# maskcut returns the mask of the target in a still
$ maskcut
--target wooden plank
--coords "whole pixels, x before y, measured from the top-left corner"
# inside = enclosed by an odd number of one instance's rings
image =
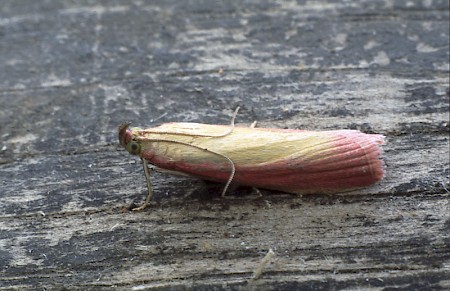
[[[324,1],[247,1],[235,2],[183,1],[92,3],[80,0],[63,3],[59,1],[4,1],[0,14],[0,214],[0,289],[66,288],[70,289],[133,288],[307,290],[326,289],[376,290],[394,287],[413,290],[450,288],[449,117],[449,1],[411,1],[407,2],[363,1],[331,3]],[[192,179],[158,174],[154,175],[155,199],[150,209],[138,213],[126,211],[129,205],[142,203],[146,192],[141,163],[118,146],[116,126],[127,120],[140,127],[171,121],[186,121],[227,124],[235,106],[242,106],[236,122],[247,125],[257,119],[258,126],[322,130],[349,128],[387,135],[384,156],[388,176],[375,186],[345,194],[300,196],[264,191],[262,197],[252,197],[244,187],[226,199],[220,198],[220,187]],[[275,254],[257,281],[251,278],[270,248]]]

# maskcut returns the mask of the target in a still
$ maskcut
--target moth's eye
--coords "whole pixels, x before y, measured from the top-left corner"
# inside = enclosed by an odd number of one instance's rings
[[[127,145],[127,151],[135,155],[139,155],[141,150],[141,145],[138,143],[134,141],[130,141]]]

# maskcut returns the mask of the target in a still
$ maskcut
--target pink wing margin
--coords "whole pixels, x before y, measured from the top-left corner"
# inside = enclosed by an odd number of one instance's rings
[[[385,176],[385,169],[384,162],[380,159],[382,151],[379,145],[385,144],[384,136],[375,134],[365,134],[358,131],[347,130],[327,131],[329,138],[325,145],[321,143],[320,148],[312,157],[306,158],[302,157],[292,158],[288,157],[264,169],[237,169],[237,180],[246,181],[250,180],[254,186],[259,185],[263,188],[279,190],[287,192],[303,194],[316,193],[338,193],[368,186],[377,182]]]
[[[279,160],[251,166],[241,165],[236,165],[236,172],[232,182],[237,184],[301,194],[328,193],[338,193],[368,186],[377,182],[385,176],[384,162],[380,159],[382,153],[380,145],[385,143],[384,136],[376,134],[366,134],[352,130],[337,130],[333,131],[321,132],[327,136],[326,141],[313,145],[314,155],[303,156],[299,155],[295,157],[289,156]],[[226,182],[230,173],[221,171],[204,171],[208,166],[197,165],[193,168],[190,164],[178,163],[177,170],[205,179]]]

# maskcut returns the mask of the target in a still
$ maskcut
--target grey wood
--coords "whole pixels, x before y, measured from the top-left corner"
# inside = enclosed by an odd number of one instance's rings
[[[2,1],[0,14],[0,289],[105,289],[222,290],[316,290],[321,289],[356,290],[450,290],[449,113],[449,1],[276,1],[131,1],[45,1]],[[245,126],[257,119],[259,127],[295,128],[325,130],[348,128],[387,135],[387,144],[383,147],[387,178],[372,187],[344,194],[300,196],[264,191],[262,197],[247,195],[250,190],[240,188],[227,198],[220,198],[220,187],[193,179],[156,173],[153,178],[155,198],[150,208],[138,213],[127,210],[145,200],[146,186],[140,162],[118,146],[117,125],[129,120],[136,126],[153,126],[164,122],[177,121],[227,124],[236,105],[242,106],[236,122]],[[270,248],[275,253],[257,280],[251,278]]]

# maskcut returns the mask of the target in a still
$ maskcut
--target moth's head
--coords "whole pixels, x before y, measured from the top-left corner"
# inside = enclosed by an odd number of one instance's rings
[[[139,155],[141,151],[141,146],[140,142],[135,139],[133,133],[133,129],[129,128],[130,123],[124,123],[119,126],[118,135],[120,144],[131,154],[135,155]]]

